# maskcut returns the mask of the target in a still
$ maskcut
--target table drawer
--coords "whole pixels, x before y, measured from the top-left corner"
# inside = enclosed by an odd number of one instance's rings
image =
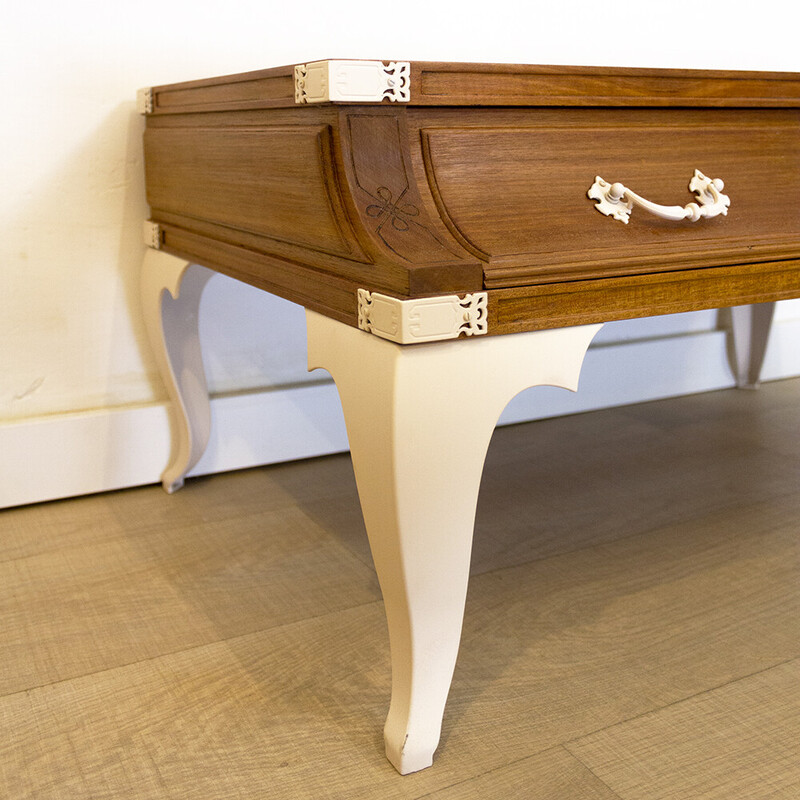
[[[419,120],[425,172],[440,214],[456,238],[485,264],[485,286],[493,288],[800,258],[800,117],[795,109],[542,109],[494,111],[461,109],[459,117],[445,114],[433,124]],[[619,182],[652,202],[679,207],[696,200],[687,188],[696,168],[711,178],[722,178],[731,203],[727,215],[692,222],[664,220],[635,207],[627,224],[598,212],[587,192],[598,175],[610,183]]]

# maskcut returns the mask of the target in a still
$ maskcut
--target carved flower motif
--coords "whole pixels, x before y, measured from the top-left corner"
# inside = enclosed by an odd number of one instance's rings
[[[409,220],[419,215],[419,209],[412,204],[408,203],[401,204],[402,199],[406,192],[404,190],[395,201],[390,189],[386,187],[379,187],[376,192],[377,197],[373,198],[378,202],[367,206],[366,211],[367,215],[373,218],[382,218],[378,226],[379,231],[388,220],[395,230],[403,232],[409,230]]]

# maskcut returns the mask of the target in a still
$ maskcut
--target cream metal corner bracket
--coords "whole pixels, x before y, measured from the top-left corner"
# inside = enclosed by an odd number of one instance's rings
[[[162,232],[160,226],[155,222],[148,220],[143,223],[143,238],[144,244],[148,247],[158,250],[161,248],[162,238]]]
[[[410,102],[410,62],[394,62],[343,60],[330,60],[298,65],[294,67],[296,103],[343,102],[380,102],[385,99],[395,102]]]
[[[456,295],[439,296],[415,299],[402,300],[375,292],[359,289],[357,294],[358,306],[358,328],[399,344],[408,344],[456,339],[462,336],[479,336],[488,333],[487,315],[488,293],[477,292],[460,297]]]
[[[710,218],[720,215],[726,215],[731,199],[721,192],[725,185],[720,178],[711,179],[702,174],[699,170],[695,170],[694,175],[689,183],[689,190],[695,194],[697,202],[693,202],[683,206],[664,206],[649,201],[635,193],[620,183],[609,183],[597,175],[594,183],[588,191],[588,197],[596,201],[596,209],[602,214],[613,217],[627,224],[634,204],[661,218],[677,221],[686,219],[693,222],[703,218]]]
[[[152,113],[154,109],[154,96],[153,89],[149,87],[137,90],[136,101],[136,107],[139,114],[144,115]]]

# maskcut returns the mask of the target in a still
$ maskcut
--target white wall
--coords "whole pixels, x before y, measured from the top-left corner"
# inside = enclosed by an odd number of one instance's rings
[[[166,452],[165,396],[146,345],[138,310],[137,275],[141,257],[140,224],[145,214],[140,140],[143,124],[133,108],[137,87],[325,58],[368,58],[785,70],[800,71],[796,34],[800,12],[790,3],[687,2],[680,4],[585,2],[534,3],[330,2],[271,3],[236,0],[217,4],[185,0],[128,3],[47,1],[6,7],[0,24],[0,153],[0,506],[156,480]],[[344,447],[331,387],[298,388],[294,385],[320,377],[305,375],[303,320],[298,308],[223,277],[215,277],[204,297],[202,331],[212,391],[227,394],[214,402],[219,427],[201,472],[299,456]],[[652,359],[672,358],[688,370],[657,369],[673,382],[655,392],[697,391],[730,383],[716,312],[611,325],[593,359],[607,359],[580,401],[594,407],[639,399],[645,389],[626,385],[620,376],[653,373]],[[795,301],[781,308],[782,331],[772,348],[767,372],[774,377],[800,373],[789,338],[796,333],[800,309]],[[560,395],[544,403],[549,414],[569,411],[575,401]],[[296,417],[296,426],[271,427],[280,413]],[[523,403],[509,418],[535,413]],[[264,427],[259,435],[245,435],[246,426]]]

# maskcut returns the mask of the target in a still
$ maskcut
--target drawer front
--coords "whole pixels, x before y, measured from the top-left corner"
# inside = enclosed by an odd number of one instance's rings
[[[442,217],[462,243],[485,263],[485,283],[490,288],[800,258],[800,116],[795,110],[729,109],[531,109],[488,114],[481,110],[420,125],[425,173]],[[693,222],[664,220],[634,207],[628,224],[599,213],[587,193],[598,175],[610,183],[618,182],[654,203],[679,207],[696,200],[687,187],[696,169],[711,178],[721,178],[731,202],[727,215]]]

